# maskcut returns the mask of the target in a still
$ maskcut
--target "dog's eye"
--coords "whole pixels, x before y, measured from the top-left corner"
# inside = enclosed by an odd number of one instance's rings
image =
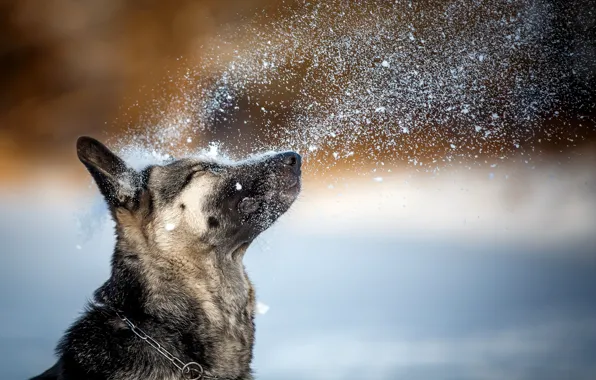
[[[206,169],[213,174],[217,174],[217,175],[222,173],[226,170],[224,168],[216,166],[213,166]]]
[[[187,175],[183,184],[183,187],[185,187],[192,179],[201,174],[204,174],[204,170],[203,170],[199,168],[196,168],[187,174]]]

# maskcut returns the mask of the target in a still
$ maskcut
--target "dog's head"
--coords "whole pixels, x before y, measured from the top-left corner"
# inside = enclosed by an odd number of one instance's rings
[[[206,247],[222,252],[232,252],[247,244],[276,221],[279,216],[286,212],[298,196],[301,185],[301,156],[293,152],[276,153],[232,164],[206,159],[188,158],[174,160],[166,164],[150,166],[140,171],[133,170],[119,157],[98,141],[89,137],[81,137],[77,142],[78,157],[91,173],[110,208],[120,234],[126,239],[137,241],[137,245],[168,250],[195,246]]]

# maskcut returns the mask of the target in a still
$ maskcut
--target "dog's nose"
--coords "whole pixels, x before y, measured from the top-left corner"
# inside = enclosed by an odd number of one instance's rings
[[[284,165],[292,167],[296,170],[300,169],[301,165],[301,157],[298,153],[292,152],[284,152],[286,153],[281,153],[281,158]]]

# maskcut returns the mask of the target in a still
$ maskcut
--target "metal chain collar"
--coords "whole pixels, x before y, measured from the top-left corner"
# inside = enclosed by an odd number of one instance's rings
[[[191,362],[185,363],[173,355],[169,352],[150,336],[146,334],[143,330],[138,327],[131,321],[119,312],[115,311],[117,315],[131,330],[135,335],[148,344],[173,364],[176,368],[180,370],[185,380],[192,380],[211,379],[215,380],[220,378],[215,376],[206,375],[202,366],[196,362]]]

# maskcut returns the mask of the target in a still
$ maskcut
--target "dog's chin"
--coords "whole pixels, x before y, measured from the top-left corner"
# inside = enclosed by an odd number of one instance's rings
[[[285,188],[278,192],[278,198],[280,203],[287,208],[291,206],[297,198],[301,190],[301,181],[300,177],[295,177],[286,184]]]
[[[286,210],[294,203],[298,196],[300,192],[300,184],[298,183],[293,186],[279,193],[278,197],[281,208],[285,208]]]
[[[299,191],[298,187],[294,189],[290,189],[282,193],[277,193],[275,198],[266,203],[266,212],[262,213],[256,218],[249,221],[248,241],[253,241],[256,237],[269,228],[285,213],[286,213],[292,204],[297,198]]]

